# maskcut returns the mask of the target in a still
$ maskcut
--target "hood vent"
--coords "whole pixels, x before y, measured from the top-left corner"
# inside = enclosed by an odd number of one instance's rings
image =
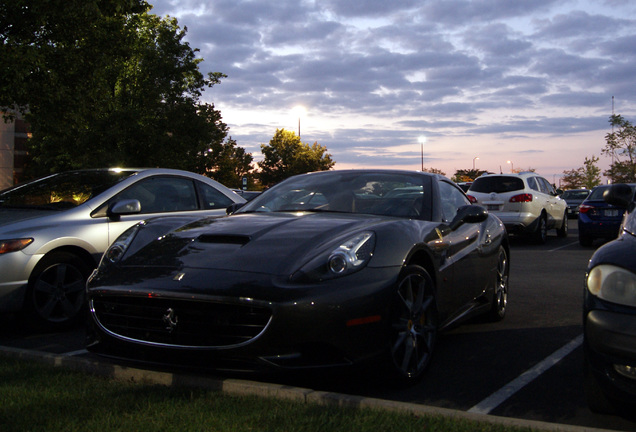
[[[197,241],[202,243],[225,244],[240,245],[242,246],[246,244],[251,240],[249,236],[241,235],[204,234],[198,237]]]

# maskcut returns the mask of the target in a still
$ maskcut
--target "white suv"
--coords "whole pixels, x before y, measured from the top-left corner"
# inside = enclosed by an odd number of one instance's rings
[[[470,200],[487,208],[489,212],[499,217],[504,224],[508,232],[512,234],[529,234],[539,243],[545,243],[548,229],[556,229],[559,237],[567,237],[567,203],[559,197],[551,184],[544,178],[532,172],[523,172],[511,174],[486,174],[481,176],[474,181],[467,193]]]

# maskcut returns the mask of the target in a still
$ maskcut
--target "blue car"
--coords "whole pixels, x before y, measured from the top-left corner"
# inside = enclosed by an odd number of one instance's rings
[[[603,198],[604,193],[609,190],[611,185],[602,185],[594,188],[586,199],[580,204],[578,221],[579,241],[580,245],[585,247],[592,246],[595,239],[612,239],[618,236],[620,227],[626,208],[617,203],[611,204],[605,201]],[[629,184],[633,193],[636,188],[636,184]]]
[[[608,188],[605,199],[615,207],[628,209],[620,236],[596,250],[591,259],[587,269],[583,313],[585,370],[585,388],[588,405],[594,412],[609,413],[633,412],[636,402],[636,215],[633,189],[624,184],[618,184]]]

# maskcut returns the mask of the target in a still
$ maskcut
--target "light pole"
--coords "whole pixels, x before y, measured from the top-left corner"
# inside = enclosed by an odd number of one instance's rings
[[[423,147],[425,142],[427,141],[426,136],[421,136],[419,137],[418,138],[418,142],[420,143],[421,147],[421,169],[422,173],[424,171],[423,156]]]
[[[474,157],[473,160],[473,172],[475,169],[475,161],[479,159],[479,157]]]
[[[514,173],[514,166],[512,162],[513,161],[508,160],[507,163],[511,164],[511,173]]]
[[[306,114],[306,110],[303,106],[297,105],[299,106],[294,107],[292,111],[298,118],[298,136],[300,140],[301,132],[301,126],[300,128],[301,121],[301,117]]]

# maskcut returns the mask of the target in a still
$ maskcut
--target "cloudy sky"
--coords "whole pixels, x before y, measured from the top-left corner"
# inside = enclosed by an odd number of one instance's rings
[[[302,142],[325,145],[336,162],[336,169],[377,167],[415,169],[437,167],[450,177],[459,169],[477,168],[497,172],[530,167],[557,184],[564,171],[580,167],[586,157],[600,156],[599,167],[606,169],[610,161],[601,154],[612,110],[636,124],[636,17],[636,2],[630,0],[253,0],[149,0],[156,15],[176,17],[181,27],[187,27],[187,40],[204,60],[200,70],[224,72],[229,77],[204,93],[204,101],[216,104],[237,143],[260,160],[260,144],[267,144],[279,127],[298,133],[298,120]],[[300,105],[307,111],[299,114],[293,108]]]

